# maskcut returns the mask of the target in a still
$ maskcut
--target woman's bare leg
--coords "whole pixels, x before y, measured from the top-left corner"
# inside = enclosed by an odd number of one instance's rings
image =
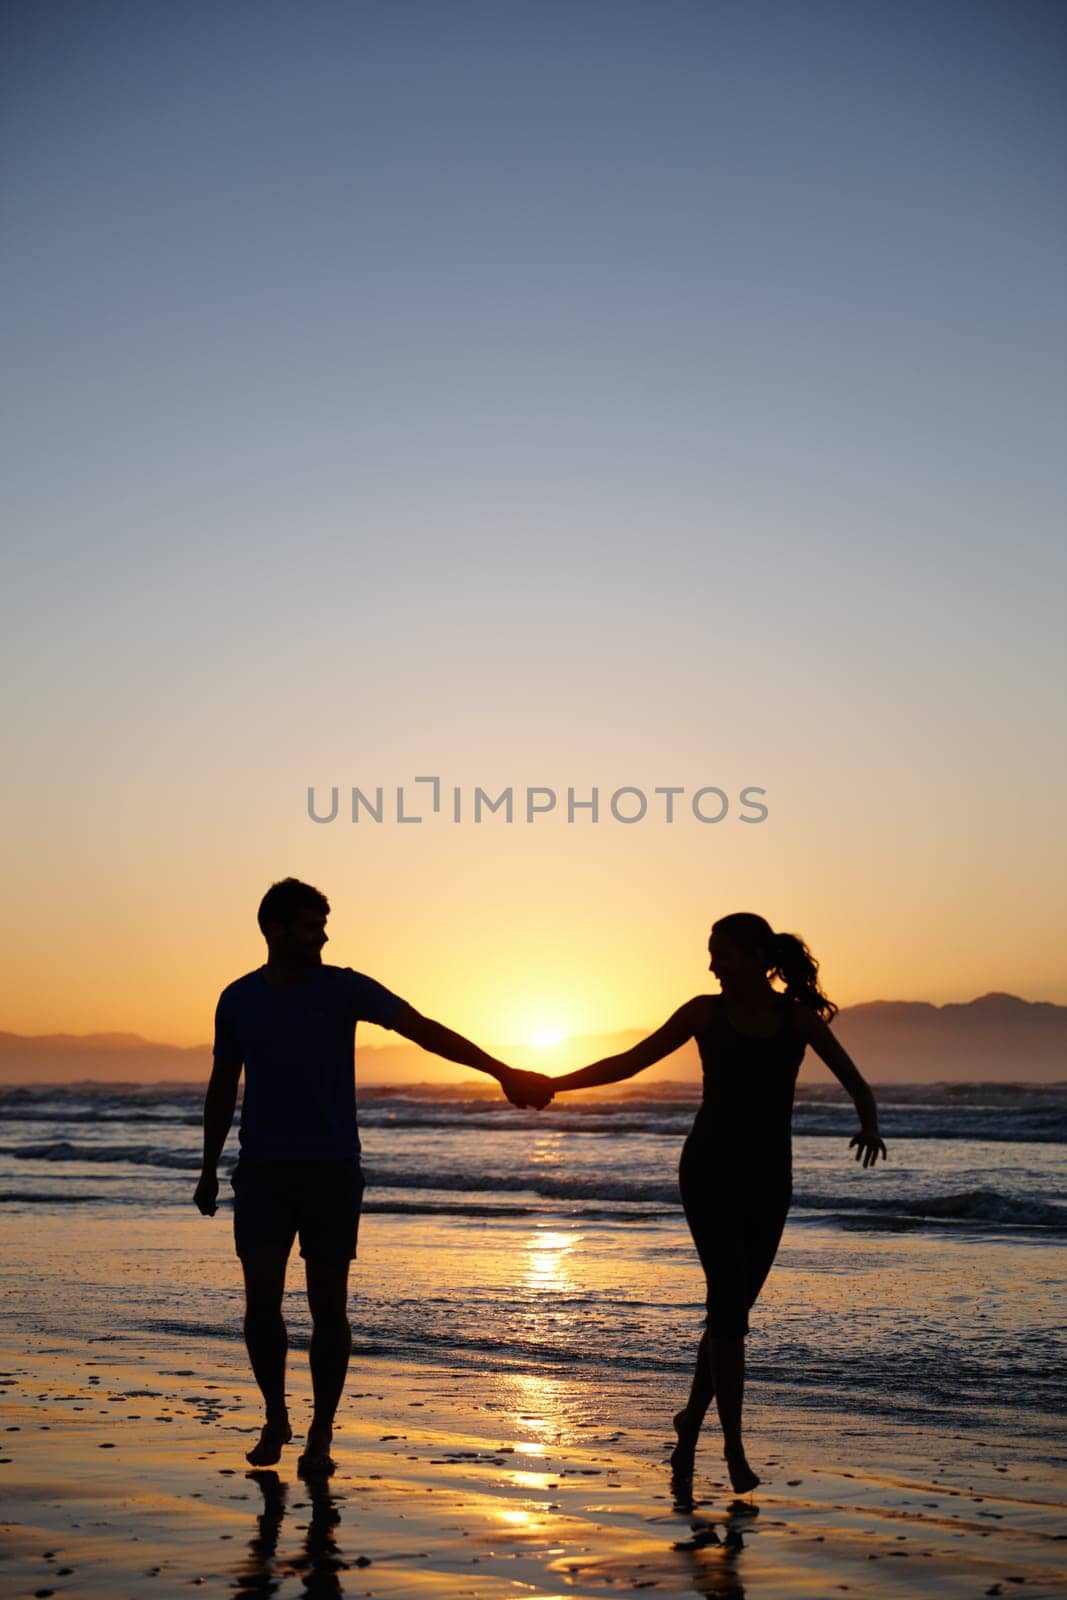
[[[693,1471],[696,1445],[705,1416],[713,1397],[714,1387],[711,1366],[708,1336],[705,1329],[699,1344],[689,1398],[684,1408],[675,1414],[673,1421],[678,1440],[670,1458],[671,1467],[678,1476],[690,1476]]]
[[[732,1486],[736,1492],[743,1493],[755,1487],[760,1481],[747,1462],[742,1439],[742,1420],[745,1358],[743,1337],[715,1338],[710,1339],[711,1367],[715,1398],[724,1441],[724,1451]]]

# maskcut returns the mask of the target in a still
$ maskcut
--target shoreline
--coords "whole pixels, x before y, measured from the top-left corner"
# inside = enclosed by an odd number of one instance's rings
[[[259,1433],[259,1401],[239,1347],[207,1348],[164,1335],[147,1342],[105,1335],[83,1346],[40,1336],[30,1351],[0,1351],[2,1520],[0,1567],[9,1593],[170,1599],[195,1587],[217,1594],[327,1595],[552,1600],[634,1592],[775,1600],[832,1594],[961,1596],[1018,1591],[1040,1600],[1062,1593],[1067,1571],[1063,1465],[1036,1459],[1025,1438],[981,1440],[973,1434],[754,1401],[749,1432],[750,1455],[765,1481],[748,1497],[731,1494],[712,1434],[701,1444],[691,1504],[674,1500],[666,1463],[671,1427],[641,1388],[618,1377],[548,1377],[354,1354],[333,1447],[339,1470],[326,1484],[306,1485],[295,1475],[309,1388],[305,1355],[295,1349],[289,1365],[294,1438],[276,1469],[253,1471],[242,1458]]]

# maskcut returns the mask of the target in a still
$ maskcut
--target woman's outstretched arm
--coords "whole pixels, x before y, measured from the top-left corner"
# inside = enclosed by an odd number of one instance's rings
[[[673,1052],[694,1035],[704,1014],[707,996],[698,996],[682,1005],[659,1029],[628,1050],[551,1080],[554,1092],[604,1085],[628,1079]]]
[[[878,1112],[874,1094],[851,1058],[829,1028],[816,1013],[803,1006],[796,1006],[798,1030],[850,1095],[860,1118],[861,1132],[850,1140],[850,1148],[856,1146],[856,1160],[862,1160],[864,1167],[874,1165],[880,1153],[884,1160],[887,1156],[886,1147],[879,1135]]]

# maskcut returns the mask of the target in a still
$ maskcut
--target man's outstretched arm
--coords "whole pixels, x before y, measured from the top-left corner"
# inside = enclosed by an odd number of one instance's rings
[[[552,1099],[551,1082],[541,1074],[511,1068],[505,1063],[491,1056],[466,1038],[436,1021],[422,1015],[408,1004],[391,1025],[393,1030],[430,1052],[485,1073],[499,1082],[509,1101],[518,1106],[541,1108]]]
[[[205,1215],[214,1215],[217,1209],[218,1182],[217,1167],[233,1118],[242,1066],[240,1061],[233,1062],[215,1059],[206,1094],[204,1108],[204,1136],[202,1170],[194,1196],[197,1207]]]

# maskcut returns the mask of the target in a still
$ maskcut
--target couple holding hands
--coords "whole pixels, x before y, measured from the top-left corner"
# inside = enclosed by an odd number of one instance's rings
[[[861,1123],[850,1144],[865,1169],[885,1155],[872,1091],[827,1025],[837,1009],[818,988],[818,968],[803,941],[744,911],[720,918],[711,927],[708,962],[722,992],[695,996],[634,1048],[557,1078],[510,1068],[363,974],[321,962],[329,904],[320,891],[291,877],[270,887],[257,914],[268,952],[266,964],[229,985],[219,998],[215,1022],[214,1063],[205,1101],[203,1166],[194,1199],[205,1216],[217,1212],[217,1165],[233,1118],[242,1069],[245,1077],[237,1163],[232,1176],[235,1244],[245,1277],[245,1343],[267,1413],[259,1442],[247,1455],[253,1466],[272,1466],[292,1437],[285,1396],[287,1337],[282,1311],[286,1266],[295,1237],[299,1236],[313,1331],[309,1348],[314,1412],[299,1468],[304,1475],[333,1472],[330,1441],[352,1347],[347,1304],[349,1265],[355,1256],[363,1188],[354,1078],[354,1026],[362,1019],[390,1029],[436,1055],[491,1075],[515,1106],[542,1108],[560,1091],[620,1083],[695,1038],[703,1067],[703,1099],[680,1155],[681,1200],[707,1282],[707,1314],[688,1399],[673,1419],[677,1440],[670,1462],[677,1478],[691,1477],[698,1435],[714,1398],[731,1485],[742,1493],[760,1482],[745,1457],[742,1435],[744,1348],[749,1313],[772,1266],[791,1199],[791,1118],[796,1074],[809,1044],[852,1097]]]

